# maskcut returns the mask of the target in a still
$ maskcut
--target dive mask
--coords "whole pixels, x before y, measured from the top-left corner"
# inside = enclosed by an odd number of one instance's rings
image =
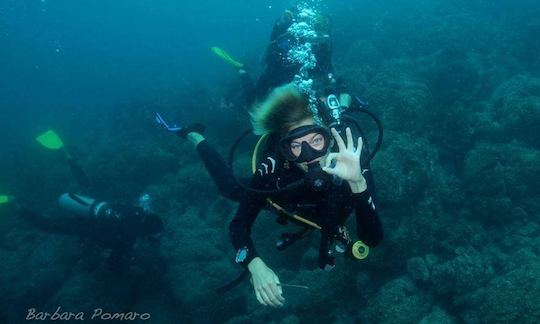
[[[326,128],[318,125],[304,125],[293,130],[280,140],[280,148],[282,153],[289,161],[299,163],[312,161],[320,157],[324,156],[327,152],[332,140],[330,133]],[[314,135],[299,142],[298,139],[310,134]]]

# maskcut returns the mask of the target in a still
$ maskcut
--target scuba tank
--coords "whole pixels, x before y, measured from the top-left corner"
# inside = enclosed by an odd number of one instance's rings
[[[112,208],[107,202],[101,201],[88,197],[71,193],[65,193],[60,197],[58,202],[60,209],[66,213],[90,219],[103,220],[117,220],[120,218],[120,214],[112,209]]]

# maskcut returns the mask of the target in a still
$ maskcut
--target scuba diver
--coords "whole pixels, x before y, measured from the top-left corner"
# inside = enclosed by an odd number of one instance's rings
[[[235,261],[244,267],[244,273],[229,284],[219,288],[217,292],[224,292],[239,284],[249,273],[258,300],[262,305],[277,306],[283,305],[282,284],[273,270],[267,266],[257,252],[250,236],[252,226],[261,210],[266,209],[276,212],[278,224],[294,223],[302,227],[295,233],[285,233],[276,241],[276,248],[281,251],[315,230],[321,233],[318,261],[319,267],[329,272],[337,264],[334,254],[341,253],[350,259],[365,259],[369,253],[369,247],[377,246],[383,238],[383,229],[377,213],[374,182],[369,164],[382,144],[382,125],[375,115],[365,108],[366,103],[346,93],[343,86],[334,78],[331,57],[330,23],[327,18],[305,4],[300,4],[294,10],[289,10],[275,23],[266,54],[264,72],[254,85],[241,64],[220,48],[212,47],[214,52],[236,68],[240,74],[248,106],[255,102],[255,107],[251,113],[253,130],[246,131],[233,146],[228,161],[224,160],[208,142],[203,135],[204,128],[199,124],[186,127],[170,126],[159,113],[155,116],[157,123],[193,144],[222,195],[240,203],[238,210],[229,227],[230,238],[236,254]],[[260,136],[252,158],[252,178],[247,181],[237,179],[233,171],[234,153],[240,142],[251,133]],[[374,149],[370,151],[363,131],[354,119],[345,114],[351,112],[365,113],[375,121],[379,130],[378,139]],[[354,212],[356,216],[356,233],[359,239],[354,243],[345,225],[346,219]],[[354,144],[351,126],[361,135]]]
[[[253,155],[253,175],[248,184],[235,178],[232,167],[234,152],[238,144],[250,131],[246,132],[233,147],[228,164],[215,150],[202,135],[202,125],[187,127],[170,126],[158,113],[155,120],[168,130],[189,141],[194,145],[221,194],[240,203],[238,210],[229,227],[230,238],[236,254],[235,261],[246,269],[240,277],[222,290],[230,289],[250,272],[256,296],[261,304],[272,306],[283,306],[282,286],[277,275],[265,263],[257,252],[250,236],[252,227],[260,211],[265,208],[278,213],[277,223],[284,224],[288,222],[303,226],[299,232],[282,235],[276,243],[276,249],[283,250],[315,229],[321,232],[318,261],[319,267],[329,272],[336,264],[335,253],[342,253],[353,260],[366,258],[370,247],[378,246],[383,237],[383,230],[375,206],[374,187],[369,163],[380,146],[382,139],[382,129],[379,121],[375,119],[379,128],[379,139],[373,152],[369,153],[361,137],[355,142],[346,117],[340,114],[345,110],[335,95],[329,96],[320,109],[326,123],[317,123],[310,109],[308,96],[300,92],[294,84],[287,84],[272,91],[267,100],[258,105],[252,113],[253,133],[261,136]],[[356,232],[359,240],[354,243],[345,225],[346,219],[354,212],[356,216]],[[351,122],[362,133],[357,123]],[[340,133],[345,135],[345,141]],[[351,110],[363,108],[355,107]]]
[[[87,196],[90,186],[90,182],[86,174],[69,152],[60,138],[55,132],[50,130],[36,138],[41,145],[50,150],[59,151],[63,159],[67,161],[80,189],[83,194],[75,193],[65,193],[60,196],[58,202],[59,214],[52,216],[45,216],[20,205],[15,197],[9,196],[0,196],[0,204],[11,204],[19,216],[44,232],[57,234],[78,236],[87,242],[96,244],[111,251],[106,261],[108,268],[112,270],[119,270],[130,258],[132,248],[138,237],[144,237],[154,241],[159,240],[159,235],[163,230],[163,223],[159,216],[152,211],[151,198],[147,193],[142,195],[135,206],[116,206],[104,201]]]
[[[295,80],[299,71],[305,63],[309,61],[310,76],[318,91],[323,92],[328,87],[335,87],[341,83],[335,80],[332,62],[332,43],[330,33],[331,25],[329,17],[323,15],[311,9],[297,6],[286,11],[274,24],[264,58],[264,70],[255,83],[244,65],[235,59],[224,50],[218,47],[210,47],[214,53],[238,70],[246,103],[249,108],[254,102],[263,100],[272,89]]]

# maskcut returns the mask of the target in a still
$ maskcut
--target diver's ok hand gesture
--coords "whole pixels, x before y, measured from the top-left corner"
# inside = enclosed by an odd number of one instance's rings
[[[360,160],[363,144],[362,138],[360,136],[358,139],[357,147],[355,148],[350,128],[346,128],[347,146],[345,143],[339,133],[332,127],[331,131],[338,146],[339,152],[329,154],[326,159],[325,167],[323,167],[323,171],[336,176],[344,180],[348,181],[353,192],[361,192],[367,189],[366,181],[362,174],[360,166]],[[335,161],[335,166],[330,168],[332,161]]]

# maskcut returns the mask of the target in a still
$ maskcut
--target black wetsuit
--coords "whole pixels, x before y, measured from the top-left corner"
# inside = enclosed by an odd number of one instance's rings
[[[77,236],[82,239],[108,249],[113,249],[107,262],[111,265],[115,264],[120,261],[120,258],[128,254],[136,240],[143,230],[142,222],[142,218],[145,213],[141,210],[134,210],[130,208],[117,208],[120,218],[113,220],[100,220],[90,217],[86,217],[78,215],[64,215],[51,217],[47,217],[30,210],[23,208],[19,208],[18,213],[21,217],[40,230],[48,233],[55,234]]]
[[[64,235],[77,236],[85,241],[99,246],[106,249],[111,249],[111,252],[106,261],[107,265],[111,268],[115,268],[125,259],[130,255],[132,248],[138,237],[149,235],[155,235],[159,233],[163,230],[163,223],[158,215],[146,213],[142,209],[134,207],[118,207],[114,208],[115,218],[107,219],[97,219],[95,216],[69,215],[62,212],[52,217],[47,217],[26,208],[18,207],[17,212],[20,217],[27,221],[40,230],[47,233]]]
[[[113,206],[111,210],[114,217],[105,218],[92,215],[68,215],[61,211],[52,217],[42,215],[26,208],[17,205],[17,214],[37,228],[45,232],[56,234],[78,236],[84,240],[112,250],[107,260],[107,264],[111,267],[116,267],[120,261],[129,255],[138,236],[157,234],[163,230],[163,223],[158,215],[148,213],[138,207],[124,206]],[[88,193],[91,189],[91,183],[83,169],[72,159],[68,159],[69,166],[79,186],[81,192]]]
[[[261,209],[265,208],[268,198],[287,210],[298,214],[322,226],[320,251],[327,250],[331,240],[338,226],[343,225],[350,214],[354,211],[356,216],[357,237],[370,247],[376,246],[383,239],[383,229],[377,213],[371,192],[374,188],[370,169],[363,169],[368,185],[368,190],[361,193],[352,193],[347,182],[334,179],[330,189],[323,192],[314,192],[304,187],[294,190],[268,196],[247,191],[237,185],[233,179],[231,169],[206,140],[197,145],[197,150],[201,156],[207,169],[221,192],[224,196],[240,202],[239,208],[234,219],[230,222],[230,236],[233,246],[236,251],[245,247],[248,249],[248,256],[241,264],[245,266],[257,255],[251,236],[251,228]],[[250,187],[265,190],[281,188],[304,177],[306,173],[292,163],[287,163],[274,153],[269,153],[268,157],[262,161],[257,171],[251,180]],[[328,261],[325,254],[319,253],[319,266],[323,267]]]

